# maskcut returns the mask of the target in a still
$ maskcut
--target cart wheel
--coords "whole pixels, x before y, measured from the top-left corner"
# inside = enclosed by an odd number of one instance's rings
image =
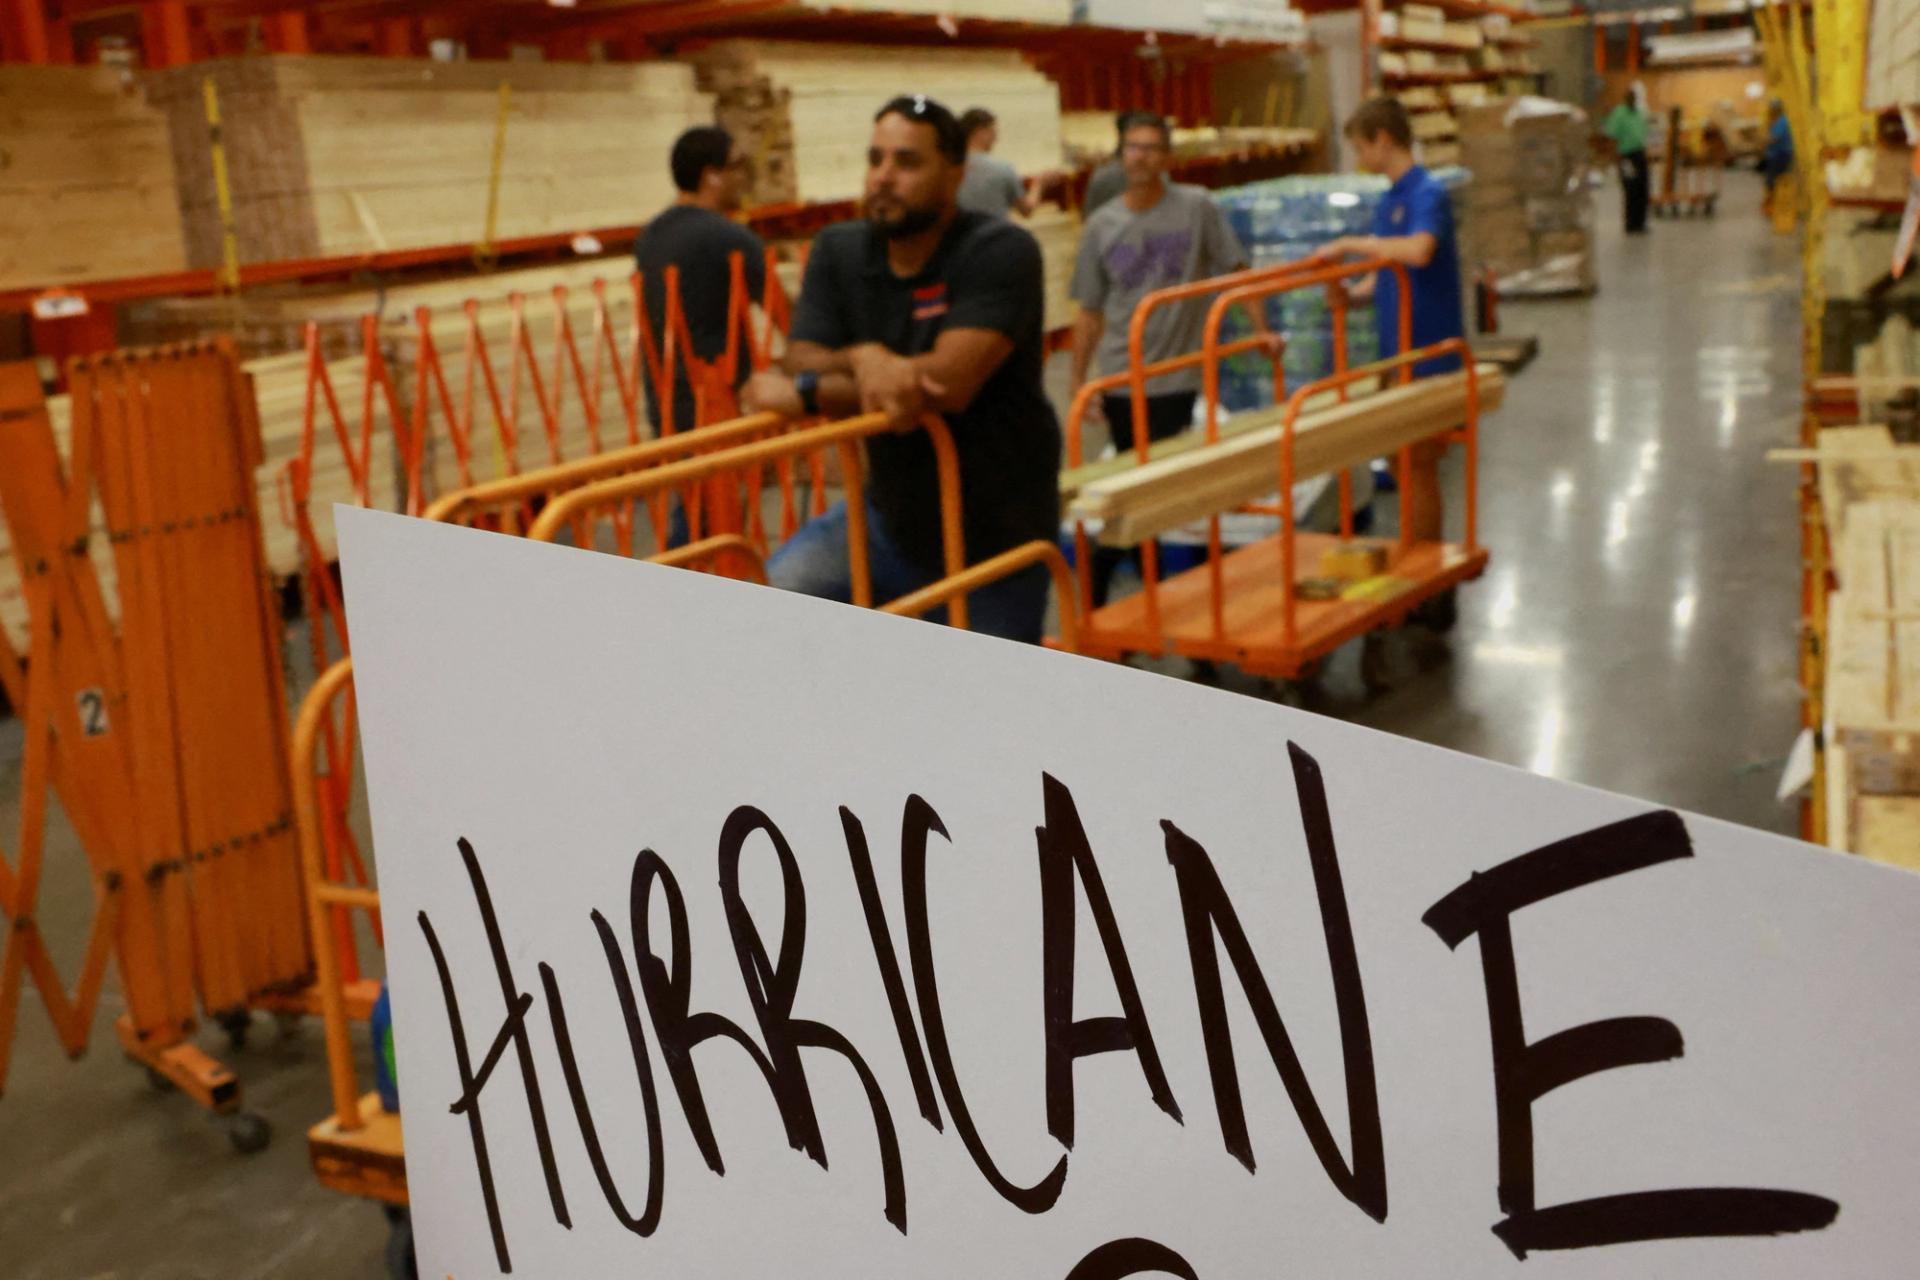
[[[1411,612],[1408,619],[1415,624],[1442,635],[1450,633],[1458,623],[1457,589],[1451,588],[1424,601]]]
[[[394,1280],[418,1280],[418,1271],[413,1242],[413,1231],[409,1212],[405,1209],[388,1206],[387,1213],[390,1226],[386,1255],[388,1275]]]
[[[247,1112],[235,1112],[225,1118],[227,1138],[236,1152],[243,1155],[257,1154],[267,1148],[271,1140],[271,1126],[265,1118],[255,1113]]]
[[[1360,663],[1360,673],[1363,685],[1371,693],[1382,693],[1391,688],[1393,683],[1392,666],[1387,646],[1385,633],[1376,631],[1363,636]]]
[[[216,1021],[226,1035],[231,1049],[236,1052],[243,1050],[246,1045],[251,1024],[251,1012],[244,1008],[216,1014]]]
[[[162,1094],[174,1092],[176,1087],[173,1081],[162,1072],[150,1065],[144,1068],[147,1081],[151,1089]]]

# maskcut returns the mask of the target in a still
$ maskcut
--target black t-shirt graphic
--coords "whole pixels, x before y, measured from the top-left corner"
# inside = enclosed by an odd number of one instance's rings
[[[765,251],[761,241],[750,231],[718,213],[695,205],[675,205],[661,212],[643,230],[635,246],[636,263],[642,275],[644,305],[656,345],[665,343],[666,268],[679,267],[679,292],[694,353],[703,360],[716,360],[726,349],[732,254],[743,254],[749,302],[761,302],[765,287]],[[695,425],[694,401],[683,363],[675,363],[674,429],[682,431]],[[657,426],[661,416],[655,390],[643,367],[649,410]],[[736,377],[736,388],[752,370],[743,350]]]
[[[959,459],[968,563],[975,563],[1025,542],[1057,536],[1060,439],[1058,421],[1042,387],[1044,276],[1039,245],[1025,229],[1003,220],[961,212],[920,274],[902,279],[887,263],[885,241],[864,222],[840,223],[822,231],[814,242],[792,324],[791,338],[838,349],[872,341],[907,357],[926,353],[946,327],[987,329],[1010,339],[1014,349],[980,389],[966,411],[947,416]],[[902,552],[930,571],[942,569],[938,475],[932,441],[924,431],[869,438],[870,496],[889,537]]]

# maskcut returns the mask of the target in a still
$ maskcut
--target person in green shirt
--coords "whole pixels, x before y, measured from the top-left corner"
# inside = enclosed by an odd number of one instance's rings
[[[1614,143],[1621,180],[1625,210],[1625,231],[1629,234],[1640,234],[1646,231],[1649,199],[1650,173],[1645,147],[1650,120],[1640,104],[1635,90],[1629,89],[1602,124],[1602,133]]]

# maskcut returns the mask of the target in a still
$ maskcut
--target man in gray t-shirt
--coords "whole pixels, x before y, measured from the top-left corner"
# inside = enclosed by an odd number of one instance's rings
[[[1032,214],[1034,205],[1013,165],[991,154],[997,139],[997,121],[991,112],[976,106],[961,117],[961,127],[967,131],[969,152],[965,171],[956,200],[962,209],[1004,219],[1016,208],[1024,217]]]
[[[1090,365],[1100,377],[1122,372],[1129,367],[1129,335],[1134,312],[1144,296],[1165,288],[1241,270],[1249,263],[1246,251],[1205,189],[1166,181],[1171,135],[1162,118],[1141,112],[1129,120],[1120,151],[1128,188],[1090,215],[1084,226],[1070,293],[1080,308],[1074,327],[1072,381],[1076,393],[1088,378]],[[1146,364],[1199,350],[1212,297],[1204,296],[1154,310],[1145,324],[1142,358]],[[1203,373],[1198,365],[1147,381],[1146,425],[1149,442],[1176,434],[1190,426]],[[1111,441],[1121,451],[1136,447],[1133,400],[1123,387],[1097,401],[1106,419]],[[1114,556],[1095,564],[1095,602],[1103,601]],[[1254,315],[1254,323],[1264,329],[1264,316]]]

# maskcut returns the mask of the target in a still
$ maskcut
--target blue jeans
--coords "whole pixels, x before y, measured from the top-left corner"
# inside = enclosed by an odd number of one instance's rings
[[[848,604],[852,600],[851,572],[845,503],[841,502],[803,526],[768,560],[769,583],[782,589]],[[975,591],[967,597],[970,630],[1027,643],[1039,643],[1042,638],[1050,578],[1044,566],[1036,565]],[[933,584],[942,576],[926,570],[903,554],[886,536],[875,509],[869,503],[866,518],[869,568],[874,600],[881,604]],[[925,615],[929,621],[946,622],[944,606]]]

